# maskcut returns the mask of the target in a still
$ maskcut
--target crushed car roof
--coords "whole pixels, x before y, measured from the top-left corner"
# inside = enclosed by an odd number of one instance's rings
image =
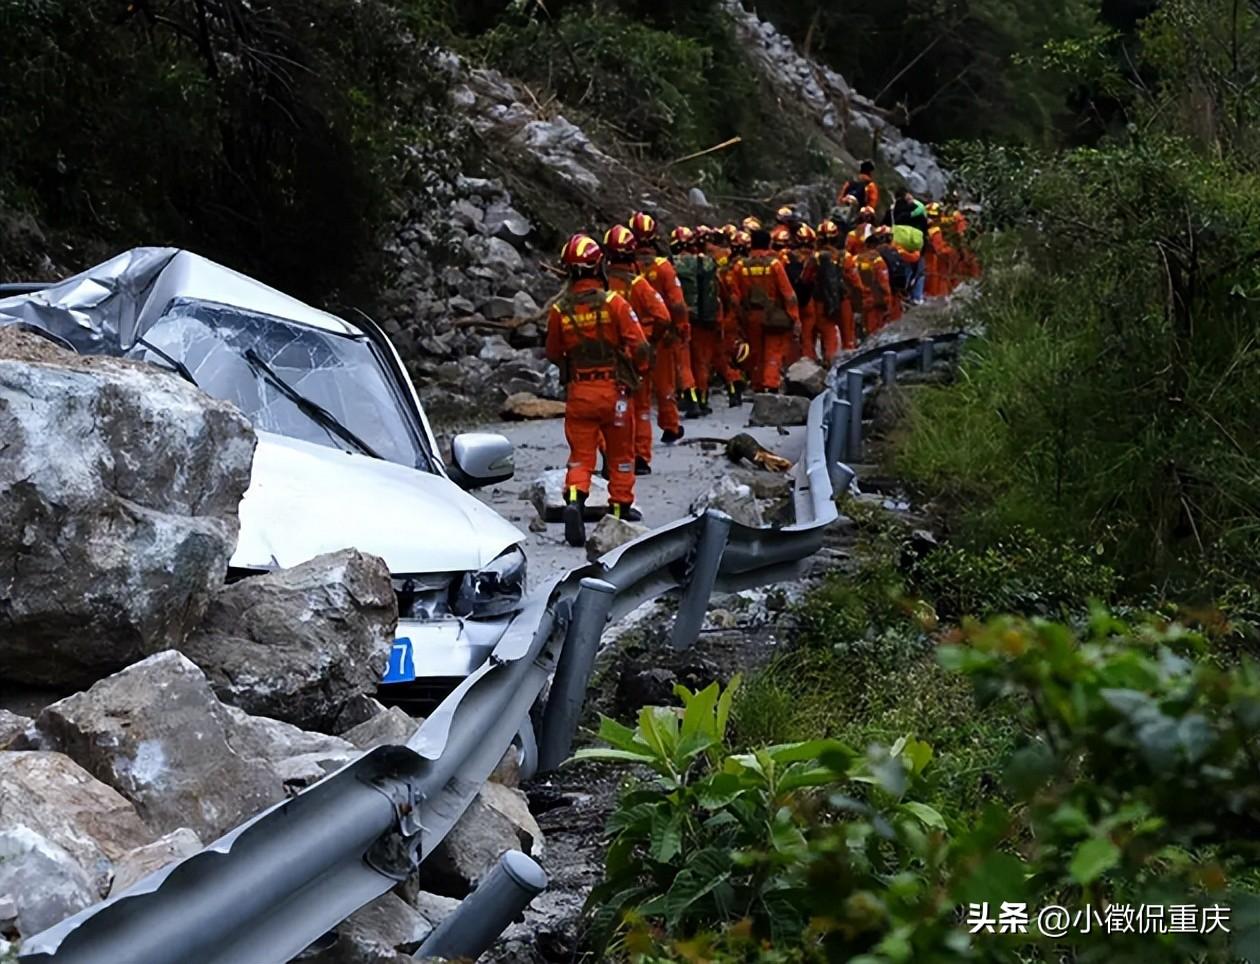
[[[273,315],[339,334],[361,334],[360,330],[342,319],[312,307],[299,300],[187,250],[163,247],[136,247],[43,290],[0,299],[0,325],[25,322],[66,341],[85,354],[117,354],[128,351],[174,296],[196,298]]]

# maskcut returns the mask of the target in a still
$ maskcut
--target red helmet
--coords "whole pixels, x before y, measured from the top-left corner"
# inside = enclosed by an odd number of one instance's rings
[[[572,236],[564,246],[561,253],[561,261],[566,267],[593,270],[599,266],[603,258],[603,253],[599,244],[592,238],[587,235],[578,233]]]
[[[783,205],[776,212],[776,220],[781,224],[790,224],[791,222],[799,220],[799,216],[792,205]]]
[[[672,251],[677,252],[693,244],[696,239],[696,232],[690,228],[685,226],[678,226],[673,229],[670,234],[670,247]]]
[[[812,246],[816,243],[817,235],[813,228],[807,224],[803,223],[798,225],[793,233],[794,242],[799,246],[803,247]]]
[[[840,228],[833,220],[827,219],[820,223],[817,229],[817,235],[824,241],[829,241],[838,239],[841,233]]]
[[[722,226],[721,231],[727,242],[733,242],[740,229],[734,223],[727,223]]]
[[[874,221],[875,216],[875,212],[874,208],[867,206],[863,206],[860,210],[858,216],[858,223],[870,223]]]
[[[751,236],[749,232],[745,230],[738,230],[731,242],[732,252],[738,254],[746,254],[751,248]]]
[[[694,230],[697,240],[707,240],[714,234],[714,228],[704,224],[701,224],[696,226]]]
[[[622,224],[617,224],[609,228],[604,237],[603,247],[609,256],[630,256],[634,255],[637,245],[635,237],[632,231]]]
[[[760,220],[754,216],[748,216],[743,219],[741,226],[744,231],[750,233],[757,230],[761,230],[763,226]]]
[[[642,211],[633,213],[630,220],[629,227],[637,241],[641,244],[653,241],[657,235],[657,225],[655,219],[650,215]]]
[[[791,231],[785,224],[780,224],[770,230],[771,247],[777,249],[788,246],[791,241]]]

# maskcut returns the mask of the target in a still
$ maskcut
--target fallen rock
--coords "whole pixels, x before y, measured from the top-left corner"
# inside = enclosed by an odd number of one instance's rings
[[[204,840],[213,840],[245,819],[284,798],[281,776],[267,763],[242,756],[232,747],[233,721],[214,695],[204,674],[190,660],[171,650],[146,659],[44,709],[34,724],[42,748],[62,752],[132,802],[150,831],[161,834],[188,826]]]
[[[0,829],[0,895],[8,895],[17,906],[17,930],[21,936],[31,937],[96,902],[99,898],[90,876],[66,850],[26,826],[15,825]]]
[[[748,486],[756,499],[772,500],[790,497],[792,493],[792,483],[789,476],[782,473],[753,469],[732,468],[729,473],[729,477],[738,484]]]
[[[393,707],[344,732],[341,737],[365,753],[381,745],[393,745],[406,743],[415,733],[421,721],[414,719],[398,707]]]
[[[560,418],[564,416],[566,408],[565,402],[541,398],[530,392],[519,392],[509,396],[501,407],[501,415],[505,418],[526,420]]]
[[[235,707],[223,706],[228,720],[227,734],[230,747],[245,760],[268,766],[278,775],[287,793],[294,794],[350,763],[360,755],[357,748],[345,739],[320,733],[306,731],[288,723],[260,716],[252,716]]]
[[[588,560],[593,561],[621,546],[650,531],[648,527],[642,524],[628,521],[606,514],[598,523],[587,539],[586,552]]]
[[[397,603],[388,568],[380,558],[349,549],[320,556],[299,565],[240,580],[214,593],[203,625],[183,645],[182,652],[205,672],[218,698],[249,713],[287,721],[307,729],[331,731],[348,700],[374,692],[386,666],[397,623]]]
[[[238,534],[237,505],[249,483],[255,437],[249,422],[233,405],[211,399],[182,380],[151,365],[71,354],[43,339],[7,328],[0,333],[0,559],[6,581],[0,616],[5,641],[0,650],[0,679],[63,687],[84,686],[145,656],[181,642],[200,620],[213,588],[221,583]]]
[[[115,862],[132,850],[149,842],[153,835],[141,821],[134,806],[113,789],[99,781],[64,754],[48,752],[4,752],[0,754],[0,811],[6,827],[24,826],[64,850],[90,878],[97,900],[108,896],[115,873]]]
[[[490,791],[483,787],[460,819],[421,868],[417,879],[419,888],[445,896],[463,898],[506,850],[522,850],[528,853],[532,848],[542,846],[541,832],[531,816],[527,826],[522,826],[519,807],[507,802],[506,794],[520,793],[497,784],[488,784]],[[492,798],[498,806],[491,805]]]
[[[517,747],[513,744],[505,751],[504,755],[495,769],[488,778],[489,782],[498,783],[511,788],[519,788],[521,780],[520,763]]]
[[[386,711],[386,707],[373,696],[363,695],[358,695],[347,701],[338,715],[334,732],[343,736],[351,729],[370,720]]]
[[[806,424],[810,400],[803,397],[765,393],[755,395],[749,421],[749,426],[789,426]]]
[[[337,926],[327,945],[317,950],[309,949],[299,957],[306,964],[413,964],[413,955],[433,928],[433,922],[402,898],[389,892],[363,907]]]
[[[516,826],[521,843],[521,850],[537,860],[544,856],[544,834],[530,811],[527,796],[521,791],[498,782],[490,781],[483,785],[479,795],[481,800],[489,807],[508,819]]]
[[[0,751],[17,748],[16,743],[22,739],[27,729],[34,723],[30,718],[16,714],[5,709],[0,709]]]
[[[806,397],[811,399],[826,390],[826,370],[814,360],[802,357],[788,367],[784,375],[784,387],[789,395]]]
[[[203,845],[195,833],[187,828],[180,828],[122,856],[115,865],[114,878],[110,896],[115,896],[151,874],[200,851]]]
[[[706,492],[697,498],[690,507],[690,513],[699,514],[711,508],[721,511],[728,515],[736,522],[745,526],[759,527],[765,523],[761,509],[751,487],[739,482],[730,475],[724,475]]]
[[[564,506],[564,482],[567,471],[562,468],[547,471],[530,483],[522,492],[522,498],[532,504],[541,518],[548,522],[560,521]],[[596,474],[591,481],[591,487],[586,504],[585,514],[588,519],[597,520],[607,512],[609,500],[607,482]]]

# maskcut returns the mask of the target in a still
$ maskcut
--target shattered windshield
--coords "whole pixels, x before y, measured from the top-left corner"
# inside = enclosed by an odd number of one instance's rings
[[[384,460],[431,471],[415,420],[410,417],[371,340],[365,335],[343,335],[244,309],[193,299],[175,298],[127,355],[171,368],[170,359],[183,364],[202,391],[240,407],[257,429],[357,453],[347,438],[359,438]],[[347,430],[341,433],[326,417],[313,417],[313,407],[305,402],[313,403]],[[265,365],[251,364],[251,356]]]

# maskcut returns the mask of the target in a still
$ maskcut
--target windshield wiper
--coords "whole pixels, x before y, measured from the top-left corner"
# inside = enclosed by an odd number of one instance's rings
[[[377,459],[382,458],[377,452],[321,405],[303,395],[284,380],[254,349],[250,348],[243,351],[243,357],[255,368],[268,378],[280,393],[290,400],[294,405],[318,425],[356,448],[364,454]]]
[[[200,387],[192,373],[183,362],[167,353],[143,338],[137,338],[136,342],[153,353],[173,367],[174,371],[195,387]]]

